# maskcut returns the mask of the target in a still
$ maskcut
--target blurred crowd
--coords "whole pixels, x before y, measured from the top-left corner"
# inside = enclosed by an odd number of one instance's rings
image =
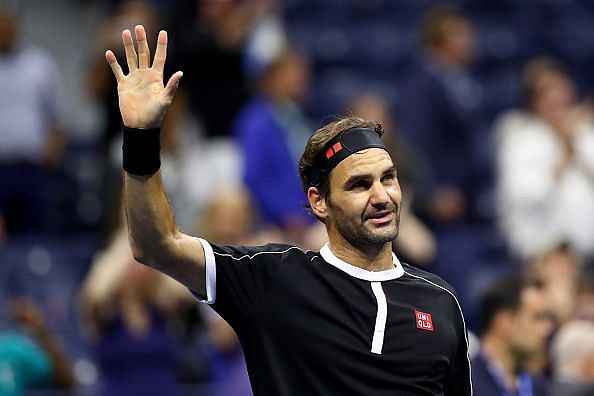
[[[231,328],[176,282],[132,260],[121,202],[121,126],[115,82],[103,53],[111,48],[122,62],[121,31],[143,23],[152,44],[161,28],[169,31],[168,75],[181,69],[185,76],[163,123],[162,175],[179,226],[183,231],[222,244],[294,243],[317,250],[326,242],[323,225],[303,209],[306,199],[298,178],[297,163],[310,133],[337,114],[351,114],[381,122],[403,191],[401,230],[393,249],[401,259],[441,276],[458,290],[470,334],[475,395],[594,395],[594,105],[591,100],[594,84],[594,5],[580,0],[468,0],[449,5],[429,0],[316,0],[161,0],[59,1],[59,6],[75,10],[93,5],[100,23],[93,43],[87,43],[80,88],[103,114],[87,131],[77,131],[70,119],[79,108],[72,101],[55,53],[24,38],[23,15],[30,3],[16,0],[0,0],[0,303],[0,395],[44,394],[50,387],[55,395],[200,395],[239,396],[251,394],[240,346]]]

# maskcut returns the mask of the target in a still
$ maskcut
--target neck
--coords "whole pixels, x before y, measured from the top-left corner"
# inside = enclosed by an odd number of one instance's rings
[[[520,368],[520,364],[504,340],[494,334],[486,334],[481,343],[481,348],[482,352],[489,361],[497,367],[504,376],[505,384],[509,389],[516,389],[516,377]]]
[[[347,243],[341,243],[340,241],[332,240],[334,238],[330,238],[329,247],[333,254],[340,259],[352,265],[356,266],[365,270],[375,272],[393,269],[394,265],[392,255],[391,243],[386,243],[382,245],[374,246],[364,249],[357,248]]]
[[[451,55],[445,51],[438,49],[429,50],[428,58],[434,60],[432,61],[436,63],[443,69],[457,69],[462,67],[458,61]]]

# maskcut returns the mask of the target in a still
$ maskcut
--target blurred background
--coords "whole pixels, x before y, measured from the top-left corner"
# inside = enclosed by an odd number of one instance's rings
[[[555,394],[594,395],[594,289],[594,1],[584,0],[470,0],[447,3],[431,0],[20,0],[0,0],[0,395],[250,395],[241,352],[233,332],[218,316],[195,302],[183,287],[134,262],[129,251],[121,207],[121,129],[115,81],[103,55],[112,48],[123,65],[121,30],[144,24],[152,47],[161,28],[169,31],[168,75],[183,69],[185,77],[163,124],[162,175],[180,229],[217,243],[246,245],[281,240],[317,249],[324,243],[324,230],[302,207],[305,200],[297,174],[297,162],[309,135],[336,116],[352,114],[381,122],[404,193],[401,233],[393,248],[404,261],[439,275],[456,288],[472,335],[472,356],[501,363],[511,376],[523,372]],[[568,384],[585,393],[568,393]],[[505,357],[493,350],[509,351]]]

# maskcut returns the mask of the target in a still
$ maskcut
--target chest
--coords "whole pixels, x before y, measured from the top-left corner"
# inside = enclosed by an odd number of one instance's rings
[[[415,370],[417,366],[430,367],[443,372],[450,364],[460,340],[453,320],[452,299],[443,292],[421,287],[417,281],[403,279],[381,282],[372,282],[353,278],[329,268],[324,271],[309,273],[297,282],[293,279],[281,279],[279,283],[282,287],[275,293],[270,313],[258,321],[283,347],[295,350],[311,359],[322,359],[332,365],[343,365],[354,358],[391,370],[396,366],[401,366],[402,371]]]

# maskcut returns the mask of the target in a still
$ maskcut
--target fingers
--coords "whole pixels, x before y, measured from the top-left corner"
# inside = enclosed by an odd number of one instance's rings
[[[135,28],[135,33],[138,46],[138,55],[139,67],[141,69],[150,67],[150,52],[144,27],[141,25],[137,25]]]
[[[166,99],[170,102],[172,101],[176,91],[179,85],[179,81],[180,81],[183,75],[183,72],[179,71],[177,71],[177,72],[173,74],[167,83],[163,93]]]
[[[153,68],[157,71],[162,75],[163,73],[166,57],[168,38],[166,32],[162,30],[159,32],[156,49],[155,56],[153,63]]]
[[[122,38],[125,49],[126,56],[129,72],[135,71],[138,67],[138,59],[134,47],[131,32],[127,29],[122,32]]]
[[[123,79],[124,75],[124,74],[114,54],[111,50],[107,50],[105,54],[106,59],[112,70],[112,71],[118,83],[122,77]]]

